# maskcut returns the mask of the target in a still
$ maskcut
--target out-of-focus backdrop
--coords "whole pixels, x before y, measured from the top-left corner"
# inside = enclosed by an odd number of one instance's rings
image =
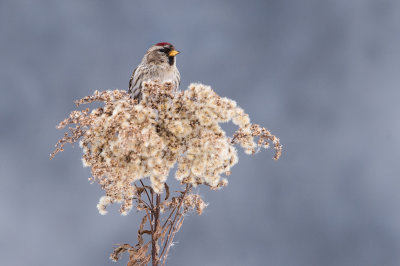
[[[106,216],[100,216],[96,208],[99,197],[103,194],[97,185],[88,184],[89,169],[81,167],[81,149],[68,147],[49,162],[49,154],[62,133],[54,126],[75,108],[72,101],[90,94],[97,89],[126,89],[131,72],[150,45],[162,41],[170,41],[182,52],[176,59],[182,77],[181,88],[198,81],[212,86],[219,94],[236,100],[252,117],[252,121],[265,126],[281,138],[285,151],[279,161],[272,161],[273,151],[264,151],[254,156],[247,156],[240,150],[240,162],[233,169],[229,186],[217,192],[201,186],[197,190],[210,205],[201,217],[194,214],[187,217],[169,257],[168,265],[288,265],[306,266],[313,265],[400,265],[400,137],[400,91],[400,2],[396,0],[328,0],[175,1],[155,0],[140,1],[128,0],[119,1],[1,0],[0,5],[0,182],[0,265],[126,265],[126,257],[116,264],[107,259],[114,244],[127,242],[134,244],[140,217],[133,212],[126,217],[120,216],[115,205]]]

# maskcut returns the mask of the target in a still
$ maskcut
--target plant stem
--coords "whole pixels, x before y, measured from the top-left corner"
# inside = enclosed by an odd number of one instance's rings
[[[142,223],[138,235],[138,240],[139,244],[134,248],[132,247],[137,253],[129,261],[128,265],[133,265],[132,262],[140,264],[136,265],[145,265],[142,263],[149,263],[151,259],[152,266],[165,265],[167,256],[173,240],[183,221],[185,212],[184,208],[183,208],[186,195],[191,191],[192,186],[187,184],[184,191],[176,191],[181,194],[173,199],[178,200],[177,205],[168,208],[169,214],[165,213],[163,218],[161,212],[161,208],[168,197],[162,198],[162,195],[155,193],[151,187],[147,186],[140,180],[140,184],[143,189],[141,193],[144,192],[146,200],[141,198],[140,194],[138,196],[138,202],[143,204],[150,230],[144,230]],[[139,250],[144,247],[142,238],[143,234],[148,234],[152,237],[148,243],[149,245],[151,242],[151,251],[147,258],[149,260],[143,260],[141,257]],[[173,203],[168,201],[167,205]],[[170,193],[166,192],[167,196]],[[147,253],[147,247],[145,252]]]
[[[160,225],[160,207],[161,197],[158,193],[156,196],[156,204],[153,217],[154,221],[154,225],[152,235],[152,264],[153,266],[157,266],[159,263],[158,239],[160,235],[159,229]]]

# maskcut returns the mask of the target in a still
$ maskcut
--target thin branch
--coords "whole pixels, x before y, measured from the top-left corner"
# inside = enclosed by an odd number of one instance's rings
[[[164,229],[165,226],[170,219],[172,215],[175,211],[176,209],[177,211],[177,207],[175,207],[170,213],[168,217],[165,221],[162,227]]]
[[[183,222],[184,218],[184,213],[181,213],[179,218],[175,226],[174,227],[174,231],[172,231],[171,238],[171,242],[174,239],[175,235],[179,230]],[[170,244],[166,243],[168,246],[165,253],[164,257],[164,261],[163,264],[164,266],[166,261],[165,261],[168,256],[169,251],[171,246],[172,246],[170,242]]]
[[[180,212],[180,210],[183,204],[184,199],[188,191],[190,190],[191,186],[192,185],[187,184],[185,190],[181,196],[181,200],[179,206],[176,208],[177,210],[175,214],[174,219],[170,224],[171,224],[171,226],[168,233],[167,238],[164,245],[163,249],[160,255],[160,257],[161,259],[164,255],[164,265],[165,265],[166,253],[167,255],[170,246],[169,241],[172,240],[175,233],[172,234],[172,239],[171,236],[171,232],[176,222],[177,217],[182,215]],[[166,251],[165,256],[164,253],[164,251]],[[167,247],[168,245],[168,249]]]
[[[139,201],[139,203],[141,203],[145,205],[145,207],[151,210],[151,207],[144,201],[140,198],[133,198]]]
[[[140,182],[142,185],[149,201],[149,203],[150,203],[152,208],[153,208],[152,201],[151,202],[150,197],[147,190],[145,185],[144,184],[142,180],[140,180]]]
[[[154,230],[153,229],[151,218],[147,209],[145,209],[148,220],[150,227],[150,228],[152,235]]]

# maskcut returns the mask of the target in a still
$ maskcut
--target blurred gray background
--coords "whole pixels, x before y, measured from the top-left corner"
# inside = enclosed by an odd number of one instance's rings
[[[253,122],[264,125],[280,138],[284,146],[283,157],[275,163],[272,151],[264,151],[254,156],[247,156],[240,149],[240,163],[233,168],[229,186],[216,193],[203,186],[197,190],[210,205],[201,217],[194,214],[187,217],[169,257],[169,265],[305,265],[400,265],[400,193],[399,132],[400,2],[395,0],[310,0],[196,1],[128,0],[120,1],[0,0],[0,176],[0,265],[126,265],[126,254],[118,264],[111,262],[108,257],[115,243],[135,243],[139,217],[134,211],[127,217],[119,216],[117,206],[111,208],[108,215],[100,216],[96,208],[99,197],[103,194],[97,185],[88,184],[89,170],[81,167],[81,149],[69,147],[50,162],[49,154],[63,133],[54,126],[74,109],[73,101],[90,94],[97,89],[126,89],[131,72],[150,45],[162,41],[170,41],[182,52],[176,60],[182,77],[182,89],[197,81],[211,85],[220,95],[235,99],[251,116]]]

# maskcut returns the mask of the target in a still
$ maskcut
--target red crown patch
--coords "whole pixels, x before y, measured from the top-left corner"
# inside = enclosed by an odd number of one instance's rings
[[[157,43],[156,46],[160,46],[171,45],[172,47],[172,44],[168,42],[159,42],[161,43]]]

